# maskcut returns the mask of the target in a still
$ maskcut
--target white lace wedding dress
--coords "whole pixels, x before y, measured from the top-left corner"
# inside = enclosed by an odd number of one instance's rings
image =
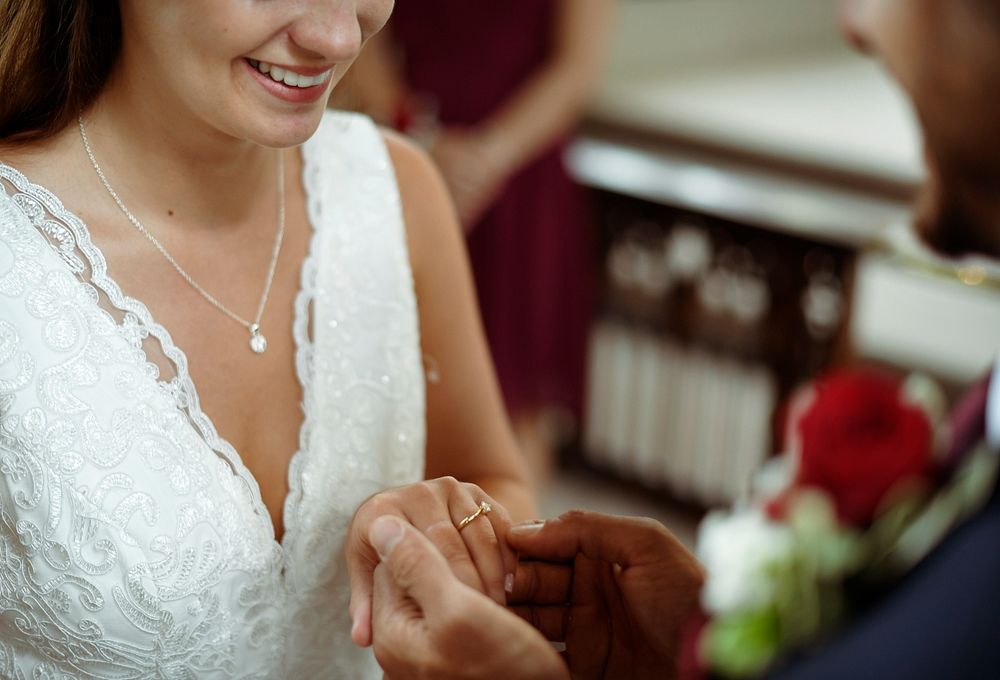
[[[140,300],[124,296],[82,221],[67,211],[56,197],[9,166],[0,164],[0,678],[369,678],[379,673],[369,650],[357,650],[349,640],[348,579],[342,553],[346,529],[358,503],[380,488],[417,481],[423,472],[424,387],[414,290],[394,173],[379,132],[365,117],[330,113],[304,151],[308,212],[314,233],[296,305],[297,370],[303,386],[305,420],[290,471],[290,493],[284,508],[285,535],[279,545],[256,483],[231,445],[221,439],[200,405],[182,353]],[[166,358],[171,374],[158,370],[152,358]]]

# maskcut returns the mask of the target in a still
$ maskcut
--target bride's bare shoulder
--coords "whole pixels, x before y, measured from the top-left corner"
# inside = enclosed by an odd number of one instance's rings
[[[18,144],[10,142],[6,140],[0,140],[0,162],[19,169],[37,163],[40,152],[35,144]]]
[[[423,262],[441,262],[441,253],[454,249],[453,245],[462,241],[462,232],[446,185],[434,162],[426,152],[411,140],[393,131],[383,130],[383,136],[395,171],[409,244],[412,265],[419,280]]]
[[[380,128],[381,133],[393,164],[401,192],[419,184],[425,189],[428,183],[433,182],[436,168],[428,153],[409,138],[395,131],[385,128]]]
[[[64,131],[44,139],[22,142],[0,139],[0,162],[13,167],[38,183],[44,184],[47,176],[54,173],[56,168],[64,167],[67,162],[75,159],[71,136]]]

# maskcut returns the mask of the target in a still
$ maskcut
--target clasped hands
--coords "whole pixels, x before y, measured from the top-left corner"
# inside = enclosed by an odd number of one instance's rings
[[[703,576],[698,561],[660,524],[651,520],[618,517],[575,511],[554,520],[512,526],[506,512],[475,486],[440,480],[426,483],[421,493],[435,499],[437,516],[447,506],[450,521],[428,519],[434,512],[402,512],[398,490],[395,498],[376,496],[360,508],[352,526],[349,559],[351,565],[353,636],[357,644],[373,644],[376,656],[389,678],[503,678],[509,680],[580,678],[669,678],[674,670],[678,632],[696,607]],[[485,499],[494,510],[476,519],[460,532],[456,526]],[[549,641],[563,643],[566,651],[557,654]]]

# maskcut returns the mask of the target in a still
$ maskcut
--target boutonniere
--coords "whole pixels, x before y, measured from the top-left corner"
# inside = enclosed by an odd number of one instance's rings
[[[709,513],[700,528],[697,552],[707,571],[700,618],[690,626],[684,641],[680,677],[752,678],[760,676],[786,656],[822,643],[856,612],[874,600],[936,547],[946,534],[986,502],[997,480],[997,457],[983,445],[973,450],[954,468],[943,461],[948,436],[945,400],[938,386],[926,377],[912,376],[902,382],[873,370],[831,374],[800,390],[791,402],[786,433],[787,453],[768,464],[756,480],[751,500],[733,511]]]

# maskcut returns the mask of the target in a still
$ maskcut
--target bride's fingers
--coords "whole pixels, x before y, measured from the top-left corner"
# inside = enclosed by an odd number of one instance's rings
[[[373,573],[380,560],[368,537],[369,528],[376,518],[385,515],[397,516],[426,535],[444,557],[457,578],[467,585],[488,595],[501,604],[506,604],[505,586],[510,589],[517,563],[516,554],[508,547],[505,538],[510,526],[510,519],[506,511],[474,485],[461,483],[452,478],[441,478],[381,493],[367,500],[358,511],[352,523],[346,548],[351,590],[349,611],[352,619],[352,639],[357,645],[368,646],[373,642],[371,625]],[[491,511],[473,520],[461,533],[458,528],[462,519],[475,512],[483,501],[490,503]]]
[[[413,525],[424,533],[447,559],[453,572],[463,583],[485,593],[500,604],[506,604],[505,586],[516,568],[517,556],[501,537],[506,535],[511,523],[508,512],[474,484],[461,483],[451,478],[443,478],[424,484],[423,488],[432,494],[414,506],[410,514]],[[489,505],[490,511],[481,513],[461,528],[463,520],[477,513],[484,501]]]
[[[490,500],[495,511],[490,514],[490,519],[496,536],[498,537],[504,576],[503,586],[505,593],[505,601],[510,595],[513,589],[518,563],[518,555],[508,543],[506,537],[513,523],[509,512],[503,507]]]
[[[501,548],[501,543],[491,521],[494,512],[500,513],[503,509],[496,505],[476,487],[465,487],[462,492],[453,496],[450,505],[452,519],[477,571],[483,585],[483,592],[499,604],[506,604],[506,596],[504,587],[506,571]],[[480,513],[462,529],[461,524],[465,518],[472,517],[476,512]],[[489,512],[484,511],[484,507],[489,507]]]
[[[354,643],[364,648],[372,643],[371,622],[371,606],[374,568],[377,564],[377,557],[367,540],[354,536],[354,529],[349,539],[346,552],[351,589],[349,612],[352,623],[351,636]]]
[[[444,477],[417,485],[410,513],[411,524],[426,535],[448,562],[453,573],[465,584],[481,592],[488,592],[469,546],[469,542],[459,533],[458,525],[463,517],[476,510],[479,501],[474,502],[467,487],[478,488],[458,481],[450,477]],[[452,509],[462,505],[462,511]]]
[[[487,550],[479,550],[469,547],[478,568],[480,566],[479,555],[486,558],[486,566],[480,569],[480,573],[486,583],[489,595],[500,604],[505,604],[512,589],[518,562],[517,554],[509,546],[505,538],[512,524],[508,511],[475,485],[465,485],[475,502],[478,498],[479,503],[486,502],[491,509],[485,516],[492,528],[491,534],[494,547],[500,562],[496,563],[496,558]],[[473,528],[471,526],[461,532],[469,545],[469,538],[464,535]],[[481,517],[473,521],[473,524],[482,521]]]
[[[439,520],[428,526],[416,525],[434,545],[447,561],[451,570],[460,581],[480,592],[485,592],[485,586],[475,565],[466,545],[450,518]]]
[[[398,517],[428,537],[449,563],[454,574],[464,583],[482,592],[484,588],[464,542],[453,525],[449,513],[449,499],[462,485],[456,479],[447,477],[417,483],[383,492],[372,497],[359,508],[352,523],[347,549],[347,557],[351,580],[352,595],[350,609],[356,628],[367,621],[362,617],[370,613],[373,570],[380,561],[368,538],[369,527],[379,516],[390,515]],[[356,642],[364,645],[370,643],[370,623],[365,630],[356,631],[358,635],[352,635]]]

